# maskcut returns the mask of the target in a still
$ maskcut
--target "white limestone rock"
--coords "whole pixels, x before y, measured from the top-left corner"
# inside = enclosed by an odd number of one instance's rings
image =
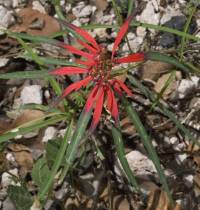
[[[189,94],[200,85],[200,78],[196,76],[192,76],[190,81],[190,79],[182,79],[179,85],[177,90],[178,94],[178,97],[181,99],[185,98],[188,94]]]
[[[45,143],[54,138],[55,138],[55,137],[57,133],[57,129],[55,127],[51,126],[49,127],[45,130],[44,136],[42,140],[42,142],[46,142]]]
[[[0,6],[0,27],[3,28],[7,28],[12,25],[15,21],[15,19],[14,19],[12,11],[10,11],[6,8],[1,5]]]
[[[22,104],[30,104],[28,103],[42,104],[42,93],[41,86],[39,85],[29,85],[31,86],[26,86],[22,89],[21,93],[21,97],[20,98],[22,102]]]
[[[160,13],[156,13],[154,6],[152,2],[153,1],[149,1],[146,6],[146,8],[142,11],[141,15],[139,15],[135,18],[139,21],[142,22],[149,23],[157,25],[159,24],[160,17]]]

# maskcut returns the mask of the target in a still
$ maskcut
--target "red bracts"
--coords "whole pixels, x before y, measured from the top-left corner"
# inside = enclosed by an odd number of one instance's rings
[[[100,118],[105,100],[106,100],[106,106],[109,111],[114,119],[116,123],[118,123],[119,115],[117,103],[115,97],[114,91],[121,95],[123,90],[128,96],[132,96],[131,90],[121,81],[115,78],[111,78],[111,72],[113,67],[122,63],[140,62],[145,60],[144,53],[137,53],[131,54],[125,57],[119,58],[115,58],[116,51],[118,47],[126,33],[133,16],[129,16],[125,22],[120,29],[117,36],[113,46],[112,55],[109,55],[106,49],[101,47],[89,33],[83,29],[78,27],[71,24],[66,25],[73,30],[81,36],[85,41],[77,39],[78,43],[83,46],[84,50],[79,50],[72,46],[64,44],[60,46],[66,49],[73,54],[78,55],[84,58],[84,60],[76,60],[76,62],[86,67],[82,67],[84,68],[70,66],[66,67],[62,67],[51,71],[51,74],[56,75],[84,74],[87,76],[82,80],[74,83],[68,86],[63,92],[63,97],[65,97],[73,91],[77,91],[82,87],[84,87],[91,83],[93,84],[93,88],[88,96],[87,101],[85,107],[85,111],[88,112],[94,109],[92,122],[90,128],[91,132],[95,129],[100,119]]]

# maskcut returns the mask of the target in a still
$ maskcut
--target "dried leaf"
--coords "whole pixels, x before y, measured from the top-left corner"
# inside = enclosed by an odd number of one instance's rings
[[[146,79],[155,81],[159,78],[161,74],[165,73],[172,69],[174,67],[170,64],[161,62],[153,61],[148,61],[144,63],[141,68],[141,75],[142,79]]]
[[[107,8],[108,4],[108,1],[106,0],[94,0],[96,1],[92,0],[90,1],[95,4],[95,5],[99,11],[103,11]]]
[[[158,189],[159,190],[155,190],[153,191],[149,194],[147,210],[181,210],[181,208],[179,204],[176,204],[172,209],[167,195],[165,192]]]
[[[13,126],[12,126],[13,128],[17,127],[21,125],[29,122],[40,118],[44,116],[45,115],[44,112],[37,110],[26,110],[13,122]]]
[[[33,158],[31,153],[28,147],[25,146],[21,144],[11,144],[9,145],[8,146],[8,150],[9,148],[12,152],[14,156],[16,161],[20,167],[21,170],[20,171],[21,175],[26,175],[28,171],[29,172],[30,172],[33,166]]]
[[[36,10],[34,10],[30,8],[24,8],[19,11],[18,15],[21,20],[22,21],[9,29],[14,32],[20,32],[18,33],[24,32],[33,35],[47,36],[56,32],[60,31],[60,26],[58,22],[55,19],[48,15],[42,13]]]

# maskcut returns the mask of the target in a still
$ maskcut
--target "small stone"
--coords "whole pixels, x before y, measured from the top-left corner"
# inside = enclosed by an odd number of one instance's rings
[[[95,37],[95,35],[99,37],[100,39],[105,38],[108,36],[105,28],[96,28],[98,29],[94,29],[93,33],[94,35]]]
[[[32,9],[36,10],[42,13],[46,14],[45,8],[43,7],[39,1],[33,1],[32,4]]]
[[[65,7],[65,12],[68,13],[69,13],[72,7],[70,3],[67,3]]]
[[[78,13],[77,17],[87,17],[91,15],[93,11],[93,7],[91,5],[87,5],[87,6],[83,8],[79,14]]]
[[[143,27],[139,27],[141,26],[137,27],[136,32],[137,36],[144,38],[146,36],[146,32],[147,33],[145,28]]]
[[[127,36],[128,40],[132,40],[136,38],[134,37],[136,37],[134,33],[130,32],[127,34]]]
[[[14,16],[13,18],[13,13],[4,7],[0,5],[0,27],[5,28],[7,28],[12,25],[15,21]]]
[[[0,58],[0,67],[2,67],[6,65],[8,63],[9,59],[5,58]]]
[[[169,140],[172,145],[173,143],[173,145],[178,143],[178,138],[176,137],[171,137],[173,138],[169,138],[171,139]]]
[[[80,18],[79,20],[81,24],[85,24],[89,22],[90,20],[90,18]]]
[[[190,78],[192,79],[191,80],[187,79],[185,79],[181,80],[180,84],[179,84],[177,92],[178,92],[178,97],[181,99],[185,98],[187,96],[191,93],[192,93],[193,90],[198,87],[200,80],[198,77],[194,76]]]
[[[81,24],[79,20],[75,19],[76,20],[72,21],[72,24],[79,27],[81,26]]]
[[[10,199],[9,198],[5,198],[7,199],[3,202],[3,206],[2,209],[5,210],[16,210],[15,206],[14,205]]]
[[[0,0],[0,4],[4,5],[6,8],[11,8],[12,4],[12,0]]]
[[[134,38],[136,39],[129,40],[129,45],[130,43],[131,49],[134,51],[132,52],[137,52],[138,51],[140,47],[143,42],[143,38],[139,37]],[[125,43],[122,48],[123,53],[124,52],[129,51],[129,48],[127,43]]]
[[[112,52],[112,51],[114,44],[115,43],[112,43],[107,45],[107,50],[111,52]]]
[[[176,158],[175,158],[177,162],[177,163],[182,164],[185,159],[187,158],[187,154],[183,153],[183,154],[176,155]]]
[[[1,179],[1,183],[2,187],[6,188],[10,185],[16,185],[16,184],[13,180],[13,178],[11,174],[15,175],[13,176],[18,176],[18,171],[15,167],[15,169],[9,170],[9,173],[5,172],[2,174]]]
[[[192,175],[185,175],[183,178],[185,182],[184,182],[187,187],[190,188],[194,185],[193,184],[194,176]]]
[[[155,167],[153,163],[148,157],[144,155],[140,152],[135,150],[136,151],[132,151],[126,155],[127,160],[131,169],[134,173],[135,175],[141,177],[146,178],[149,176],[147,175],[152,175],[157,173]]]
[[[46,142],[45,143],[54,138],[55,138],[57,131],[55,127],[51,126],[49,127],[45,130],[44,136],[42,140],[42,142]]]
[[[110,36],[113,38],[116,38],[118,34],[116,31],[113,31]]]
[[[146,6],[146,7],[142,12],[140,16],[139,14],[136,18],[138,21],[148,23],[157,25],[159,24],[160,14],[155,12],[155,9],[153,3],[150,1],[149,1]]]
[[[15,162],[15,159],[12,153],[11,154],[10,152],[6,154],[6,159],[10,162]]]
[[[42,104],[42,95],[41,86],[39,85],[33,85],[29,86],[26,86],[22,89],[21,94],[21,98],[20,96],[22,103],[23,104],[30,104],[28,103]]]
[[[12,6],[13,8],[17,8],[19,4],[19,0],[13,0],[12,2]]]
[[[74,16],[79,17],[79,15],[81,11],[85,6],[85,3],[82,1],[78,3],[77,6],[73,7],[72,10],[73,15],[76,15]]]
[[[50,94],[49,90],[45,90],[44,93],[44,95],[46,99],[50,99]]]
[[[169,21],[170,21],[171,18],[175,16],[183,16],[183,15],[180,10],[176,10],[175,8],[168,6],[165,10],[163,15],[162,16],[160,20],[160,24],[162,25]]]

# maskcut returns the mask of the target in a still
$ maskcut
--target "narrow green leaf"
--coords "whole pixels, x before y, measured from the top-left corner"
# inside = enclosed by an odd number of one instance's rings
[[[48,72],[47,70],[35,70],[33,71],[22,71],[14,72],[10,73],[0,74],[0,79],[34,79],[43,78],[47,77],[45,78],[51,77]]]
[[[61,181],[64,177],[64,176],[69,170],[76,156],[77,149],[80,142],[83,136],[86,132],[86,129],[88,124],[91,117],[91,110],[90,112],[86,112],[84,108],[81,114],[77,123],[77,125],[72,137],[68,142],[68,146],[66,152],[66,161],[67,163],[64,169],[63,175]]]
[[[168,63],[173,65],[187,73],[190,73],[191,71],[191,69],[189,68],[181,62],[176,59],[176,58],[165,55],[158,52],[148,52],[147,54],[146,52],[146,57],[148,60],[159,61]]]
[[[16,186],[10,185],[8,188],[8,195],[11,200],[15,206],[16,208],[16,210],[26,210],[30,209],[30,208],[32,205],[33,201],[32,197],[26,188],[22,186]]]
[[[132,13],[135,7],[135,0],[128,0],[128,16]]]
[[[42,36],[37,36],[29,35],[24,33],[20,33],[12,32],[9,31],[7,32],[9,36],[11,36],[15,38],[20,38],[26,40],[32,41],[33,42],[46,43],[54,45],[58,45],[59,41],[58,41],[54,39]]]
[[[45,64],[57,65],[64,66],[77,66],[77,67],[81,66],[81,65],[74,62],[69,62],[63,59],[56,59],[48,57],[40,57],[40,60]],[[30,56],[26,56],[27,58],[31,58]]]
[[[197,36],[186,33],[183,32],[178,30],[163,26],[159,25],[149,24],[150,23],[137,22],[133,21],[130,25],[131,26],[137,27],[139,26],[150,29],[154,29],[158,31],[168,32],[176,35],[182,37],[187,37],[185,38],[190,39],[196,41],[200,41],[200,38]],[[91,29],[102,28],[119,28],[119,26],[115,25],[99,24],[89,24],[81,27],[87,29],[93,30]]]
[[[116,149],[118,157],[124,171],[127,176],[129,181],[134,188],[134,189],[136,192],[140,192],[140,188],[135,177],[134,177],[133,173],[130,168],[127,160],[125,156],[125,153],[124,146],[121,133],[119,129],[113,126],[112,127],[112,133]]]
[[[43,201],[45,198],[47,194],[50,187],[52,186],[54,178],[59,168],[62,163],[68,143],[70,139],[72,131],[73,121],[72,119],[70,124],[71,125],[69,125],[64,137],[61,144],[58,152],[56,156],[55,161],[53,165],[52,169],[49,173],[47,178],[46,176],[46,180],[44,180],[43,184],[43,188],[41,188],[41,189],[38,196],[39,198],[39,200]]]
[[[189,16],[184,27],[184,31],[182,31],[186,34],[188,31],[190,24],[192,20],[192,18],[196,10],[196,7],[193,7]],[[181,40],[180,50],[179,57],[180,55],[180,60],[183,60],[183,56],[186,40],[187,40],[185,36],[183,36]]]
[[[164,172],[161,166],[159,158],[152,144],[151,140],[146,131],[136,111],[129,103],[125,97],[122,97],[122,101],[125,108],[131,120],[139,134],[141,138],[141,140],[150,158],[153,162],[155,166],[159,176],[161,184],[162,184],[163,188],[168,195],[170,201],[173,203],[173,199],[172,199],[171,195],[167,182]]]
[[[151,111],[155,108],[162,97],[164,93],[174,79],[175,79],[176,71],[174,71],[176,70],[172,71],[167,80],[164,84],[160,91],[157,95],[157,97],[155,101],[151,106],[150,111]]]
[[[15,128],[10,131],[6,133],[1,135],[0,138],[0,143],[4,142],[10,139],[14,138],[19,135],[19,136],[24,135],[38,129],[40,129],[49,125],[54,124],[67,118],[66,117],[65,115],[56,115],[58,116],[54,116],[48,119],[35,121],[35,123],[29,126]]]
[[[18,41],[23,47],[31,57],[33,61],[34,61],[38,64],[40,65],[44,65],[44,63],[40,58],[32,49],[32,48],[27,45],[21,38],[17,37],[16,38]]]

